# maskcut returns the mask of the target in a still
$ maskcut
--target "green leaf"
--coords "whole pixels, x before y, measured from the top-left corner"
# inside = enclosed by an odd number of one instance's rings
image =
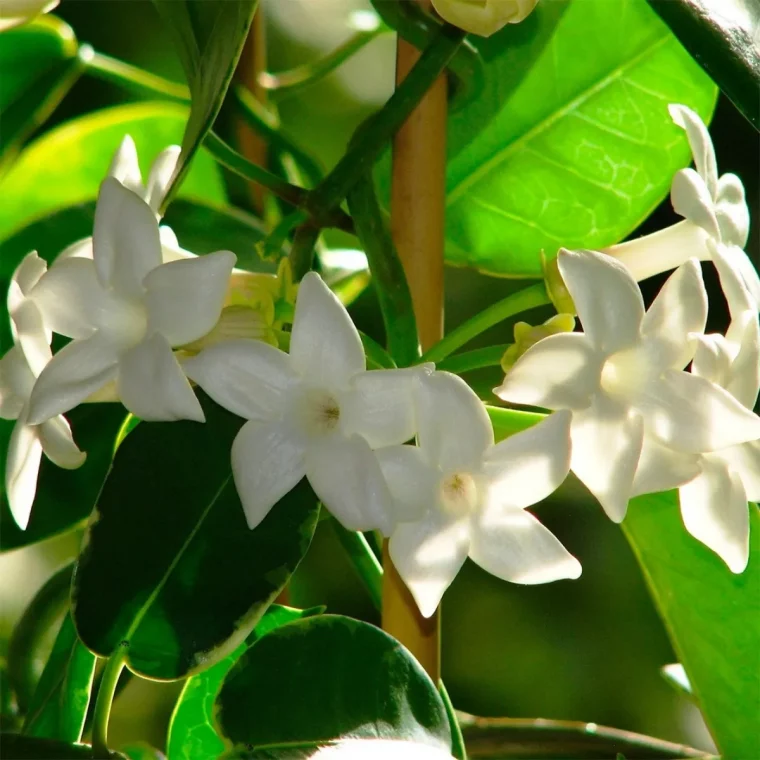
[[[0,497],[0,553],[35,543],[82,524],[90,515],[111,463],[114,441],[126,414],[121,404],[83,404],[65,415],[72,426],[74,439],[87,456],[83,466],[75,471],[58,468],[43,455],[35,500],[29,524],[25,532],[19,529],[12,517],[5,492]],[[8,443],[14,423],[0,419],[0,462],[5,462]]]
[[[23,151],[11,169],[0,181],[0,241],[32,222],[64,207],[95,199],[100,185],[108,170],[112,157],[127,133],[135,140],[144,178],[154,157],[166,147],[180,142],[189,109],[181,105],[162,103],[141,103],[110,108],[69,121],[38,138]],[[225,197],[220,170],[208,154],[201,150],[183,187],[183,197],[223,204]]]
[[[741,574],[732,574],[718,557],[686,532],[681,520],[676,492],[641,497],[632,500],[622,527],[637,557],[710,731],[723,757],[728,758],[760,757],[760,734],[757,729],[760,712],[760,514],[755,504],[750,504],[750,526],[751,548],[748,568]]]
[[[190,162],[205,136],[210,130],[223,102],[254,15],[259,0],[226,0],[222,2],[198,2],[194,0],[154,0],[157,9],[171,32],[186,75],[191,95],[191,112],[182,143],[182,152],[169,196],[183,182]]]
[[[26,25],[3,32],[0,41],[0,107],[2,115],[2,129],[0,133],[0,171],[5,168],[24,142],[51,114],[81,75],[85,65],[78,55],[78,46],[72,29],[58,18],[46,16]]]
[[[684,46],[711,76],[720,88],[743,114],[756,128],[760,129],[760,50],[758,43],[760,36],[760,4],[755,0],[648,0],[651,6],[669,26]]]
[[[9,760],[92,760],[93,752],[91,745],[66,743],[59,741],[6,733],[0,733],[0,756]],[[111,752],[109,757],[113,760],[128,760],[122,753]]]
[[[68,613],[63,621],[49,657],[36,688],[26,716],[23,731],[25,735],[74,742],[80,741],[90,700],[96,659],[79,641],[71,618]]]
[[[134,672],[155,679],[177,679],[215,664],[233,651],[248,634],[288,580],[309,546],[318,516],[317,500],[305,479],[283,498],[255,530],[249,531],[232,477],[229,447],[244,422],[200,394],[207,422],[141,422],[121,444],[97,504],[97,520],[90,525],[73,582],[73,617],[82,642],[100,656],[109,657],[123,641],[129,642],[126,665]]]
[[[558,22],[550,43],[545,47],[526,76],[485,129],[450,161],[447,177],[447,259],[451,264],[471,266],[493,275],[519,277],[542,277],[540,252],[552,258],[560,246],[598,248],[618,242],[635,229],[667,194],[674,172],[687,164],[690,156],[684,133],[672,124],[666,105],[673,102],[685,103],[707,119],[715,103],[716,88],[644,0],[562,0],[569,6]],[[465,120],[474,105],[464,109],[458,117]],[[588,46],[594,54],[578,54]]]
[[[216,701],[216,718],[220,731],[234,743],[252,745],[258,749],[285,743],[307,743],[346,738],[394,738],[420,742],[451,751],[451,737],[446,711],[435,686],[419,664],[401,644],[374,626],[342,616],[323,615],[292,623],[261,638],[240,659],[228,675]]]
[[[209,669],[187,680],[177,703],[170,723],[167,750],[169,760],[204,760],[217,757],[226,749],[225,742],[218,735],[213,723],[213,704],[227,674],[243,653],[257,640],[272,630],[304,617],[320,614],[323,609],[300,610],[274,605],[269,608],[248,637],[233,653]]]

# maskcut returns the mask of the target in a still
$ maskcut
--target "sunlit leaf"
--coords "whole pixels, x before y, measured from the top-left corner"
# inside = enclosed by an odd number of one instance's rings
[[[201,396],[206,422],[141,422],[120,445],[112,468],[98,500],[96,518],[90,524],[73,582],[73,617],[82,641],[99,656],[109,656],[123,642],[128,641],[127,664],[133,672],[157,679],[176,679],[209,667],[230,654],[249,633],[289,579],[308,547],[317,521],[318,501],[305,480],[283,498],[255,530],[249,531],[232,477],[229,448],[243,421]]]

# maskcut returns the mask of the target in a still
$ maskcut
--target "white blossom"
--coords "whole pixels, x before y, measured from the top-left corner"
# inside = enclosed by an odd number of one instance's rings
[[[301,283],[296,304],[289,354],[259,341],[239,340],[214,345],[184,362],[185,373],[222,406],[247,420],[232,445],[232,469],[249,527],[254,529],[277,502],[306,475],[317,496],[345,527],[352,530],[380,529],[387,534],[391,529],[391,498],[372,449],[406,441],[416,433],[411,391],[419,376],[430,370],[425,366],[413,369],[368,371],[360,336],[343,306],[316,273],[308,273]]]
[[[0,359],[0,418],[16,421],[9,442],[5,473],[5,486],[10,509],[15,521],[22,530],[27,527],[36,491],[39,466],[42,452],[59,467],[74,469],[82,465],[86,455],[80,451],[74,442],[68,422],[61,416],[56,416],[38,425],[29,425],[29,399],[37,377],[53,356],[50,348],[51,334],[44,325],[41,313],[34,302],[26,296],[47,270],[46,263],[33,252],[26,256],[14,273],[10,285],[7,302],[15,345]]]
[[[226,251],[163,264],[157,219],[148,205],[114,178],[107,178],[102,185],[95,214],[93,259],[73,257],[50,268],[30,293],[51,329],[74,340],[59,351],[38,377],[30,401],[30,421],[37,424],[72,408],[112,381],[116,381],[119,398],[130,411],[144,420],[203,419],[202,409],[171,349],[188,344],[207,334],[219,319],[235,255]]]
[[[714,250],[720,246],[731,265],[740,276],[758,308],[760,308],[760,276],[744,251],[749,231],[749,211],[742,182],[735,174],[727,173],[719,177],[713,144],[705,125],[695,112],[683,105],[670,105],[669,110],[675,123],[686,131],[696,169],[689,168],[678,171],[672,181],[671,198],[673,208],[685,220],[670,227],[652,234],[605,249],[606,252],[624,263],[638,280],[675,268],[694,256],[702,260],[712,260]]]
[[[672,488],[694,477],[694,467],[684,467],[680,453],[700,454],[725,448],[760,437],[760,419],[722,388],[702,377],[682,371],[696,352],[697,336],[705,330],[707,299],[698,262],[690,259],[672,274],[646,313],[639,288],[628,270],[611,257],[597,252],[561,252],[558,256],[559,269],[576,306],[584,332],[555,335],[543,339],[525,353],[495,391],[502,399],[515,403],[572,411],[572,469],[599,501],[611,519],[619,522],[624,518],[646,433],[677,453],[670,458],[663,455],[656,475]],[[639,479],[639,493],[660,489],[662,485],[653,472],[651,482]]]
[[[536,584],[580,576],[581,567],[552,533],[525,509],[551,494],[568,475],[570,462],[570,412],[557,412],[533,427],[495,445],[493,430],[483,404],[462,379],[448,373],[438,372],[421,380],[416,393],[416,402],[419,446],[404,445],[380,449],[377,454],[397,508],[397,523],[389,542],[390,557],[425,617],[431,616],[468,556],[489,573],[513,583]]]
[[[432,0],[435,10],[445,21],[466,31],[485,37],[491,36],[509,23],[518,23],[525,19],[533,10],[537,4],[538,0]]]

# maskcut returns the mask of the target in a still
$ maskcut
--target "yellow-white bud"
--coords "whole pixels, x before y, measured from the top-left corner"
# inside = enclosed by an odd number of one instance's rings
[[[568,313],[559,313],[548,320],[541,325],[533,326],[525,322],[517,322],[514,327],[514,344],[509,347],[501,359],[502,369],[507,373],[521,356],[532,346],[539,341],[551,335],[566,332],[572,332],[575,327],[575,319],[573,315]]]
[[[466,31],[485,37],[491,36],[509,23],[518,23],[528,16],[539,0],[432,0],[434,8],[445,21]]]

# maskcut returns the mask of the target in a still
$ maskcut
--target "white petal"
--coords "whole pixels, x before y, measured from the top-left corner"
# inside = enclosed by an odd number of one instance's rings
[[[163,150],[155,159],[151,167],[146,187],[145,199],[153,211],[158,213],[174,174],[181,150],[180,146],[172,145]]]
[[[221,251],[196,258],[170,262],[157,267],[144,278],[146,293],[145,301],[148,309],[148,329],[161,333],[172,346],[180,346],[201,338],[213,329],[220,316],[230,276],[236,260],[235,254],[227,251]]]
[[[722,335],[716,334],[698,336],[696,350],[691,369],[692,373],[722,387],[726,386],[730,379],[734,352],[729,342]]]
[[[421,377],[431,372],[433,364],[428,366],[397,370],[374,370],[360,373],[353,378],[349,391],[341,399],[341,410],[344,432],[348,435],[356,433],[365,438],[372,448],[401,444],[414,437],[416,430],[414,399],[414,390]]]
[[[760,277],[756,269],[745,252],[736,246],[727,246],[719,245],[712,248],[712,259],[718,269],[722,287],[726,296],[732,316],[736,315],[745,310],[750,310],[756,312],[760,309]],[[737,280],[742,284],[741,288],[736,285]]]
[[[428,462],[418,447],[407,445],[386,447],[375,452],[381,470],[395,503],[395,522],[417,520],[435,503],[441,474],[439,470]]]
[[[253,529],[257,527],[276,503],[294,488],[305,475],[305,442],[295,429],[279,419],[267,422],[249,421],[241,429],[233,442],[231,456],[234,479],[243,507],[249,528]]]
[[[492,575],[509,582],[530,585],[546,583],[562,579],[575,579],[581,575],[581,565],[564,547],[558,539],[530,513],[521,509],[501,509],[489,508],[473,530],[469,555],[471,559]]]
[[[125,135],[119,147],[113,157],[107,174],[120,182],[126,187],[141,196],[143,188],[136,147],[134,141],[130,135]]]
[[[678,490],[682,517],[687,532],[719,555],[733,573],[741,573],[746,567],[749,555],[749,513],[746,495],[739,476],[729,470],[725,464],[716,458],[704,457],[701,475]]]
[[[631,493],[634,476],[642,448],[643,434],[642,418],[600,395],[588,410],[574,413],[571,428],[572,449],[571,469],[597,499],[611,520],[618,523],[624,519]]]
[[[76,469],[82,465],[86,458],[86,454],[80,451],[73,439],[70,426],[63,416],[57,416],[39,425],[37,429],[44,453],[56,466],[66,469]]]
[[[760,418],[744,407],[728,392],[705,379],[689,373],[668,370],[659,382],[648,387],[639,405],[648,429],[665,443],[682,451],[697,453],[716,451],[740,443],[760,438]]]
[[[421,379],[416,390],[415,399],[419,445],[428,461],[439,466],[445,474],[461,471],[469,472],[478,469],[485,452],[494,442],[493,429],[484,406],[478,397],[461,378],[446,372],[437,372]]]
[[[748,499],[754,502],[760,502],[760,440],[727,448],[721,451],[716,456],[728,463],[729,467],[740,477]]]
[[[323,438],[309,446],[306,457],[306,474],[313,489],[326,508],[349,530],[379,530],[388,536],[393,528],[395,511],[390,493],[376,457],[365,440],[359,436],[348,438],[336,435]]]
[[[18,287],[9,289],[7,304],[8,311],[12,313],[17,306],[29,295],[32,289],[37,283],[47,270],[47,262],[38,256],[37,251],[32,251],[24,257],[12,275],[11,282]]]
[[[30,399],[29,419],[31,424],[39,424],[53,417],[66,412],[76,406],[117,376],[117,354],[114,346],[108,337],[97,332],[88,338],[71,342],[56,354],[40,375],[35,384]]]
[[[749,410],[755,406],[760,390],[760,323],[756,314],[752,312],[745,312],[743,319],[733,321],[727,334],[738,341],[739,350],[732,363],[730,376],[727,383],[723,387]]]
[[[585,334],[598,350],[612,352],[629,347],[637,341],[644,313],[644,303],[638,286],[626,267],[610,256],[592,251],[575,252],[562,249],[558,255],[558,264],[560,272],[573,300]]]
[[[715,212],[714,201],[700,176],[691,168],[681,170],[675,174],[672,182],[670,198],[673,208],[676,213],[700,227],[712,238],[718,240],[720,239],[720,230]]]
[[[581,333],[564,333],[550,336],[533,345],[516,363],[510,370],[501,386],[493,390],[502,399],[509,402],[552,409],[583,409],[589,406],[594,395],[599,391],[601,371],[604,357],[599,354],[585,335]]]
[[[653,436],[645,435],[642,449],[632,488],[631,497],[652,493],[662,492],[676,488],[692,480],[701,472],[700,465],[700,455],[677,451],[658,442]]]
[[[56,267],[62,262],[72,258],[84,258],[93,259],[93,244],[92,237],[86,237],[75,242],[65,248],[54,260],[52,267]]]
[[[141,298],[143,294],[143,280],[148,273],[163,262],[157,221],[150,207],[139,197],[115,179],[108,177],[102,183],[96,207],[93,233],[94,261],[99,281],[105,286],[112,286],[122,297]]]
[[[363,348],[359,334],[345,308],[316,273],[310,272],[303,279],[299,287],[290,344],[290,353],[293,368],[313,385],[329,390],[347,388],[350,378],[365,370],[366,361]]]
[[[289,356],[280,350],[262,342],[250,340],[233,340],[214,345],[202,351],[198,356],[184,360],[182,365],[187,376],[199,385],[219,404],[238,416],[254,420],[268,420],[281,415],[285,410],[289,395],[299,379],[292,370]]]
[[[151,421],[169,421],[186,419],[204,422],[205,417],[199,402],[166,339],[158,333],[154,333],[121,356],[119,361],[118,389],[120,398],[127,409],[142,420]]]
[[[438,509],[431,508],[420,521],[398,523],[389,541],[390,556],[402,579],[414,598],[422,615],[427,618],[435,612],[445,591],[452,582],[466,560],[470,544],[470,521],[453,519]]]
[[[52,357],[50,342],[51,337],[45,327],[42,314],[37,304],[31,299],[27,299],[15,307],[11,315],[15,334],[15,339],[23,353],[30,370],[36,378]]]
[[[159,229],[160,240],[161,240],[163,262],[167,263],[175,261],[196,258],[196,254],[181,248],[176,235],[170,227],[163,225]]]
[[[36,491],[42,447],[35,427],[28,425],[23,412],[12,430],[8,448],[5,476],[5,485],[9,506],[14,519],[19,527],[23,530],[27,527]]]
[[[311,756],[312,760],[388,760],[392,758],[396,760],[454,760],[450,753],[438,747],[422,744],[416,741],[383,739],[347,739],[328,746],[321,747]]]
[[[668,108],[671,117],[676,124],[686,131],[688,140],[697,170],[704,182],[712,198],[717,195],[717,183],[718,179],[717,166],[713,145],[706,126],[698,114],[686,106],[672,103]]]
[[[0,419],[13,420],[17,419],[30,395],[35,382],[35,378],[30,369],[22,351],[19,346],[13,346],[0,360]]]
[[[488,509],[492,506],[500,511],[506,507],[522,509],[537,503],[553,493],[565,479],[570,469],[570,427],[572,415],[568,410],[562,410],[554,413],[531,428],[511,436],[490,449],[486,454],[484,471],[489,483]]]
[[[707,318],[708,302],[700,265],[696,259],[691,259],[677,269],[665,283],[645,315],[642,324],[642,337],[657,348],[652,355],[659,367],[666,368],[683,369],[693,357],[696,346],[692,333],[704,333]]]
[[[745,248],[749,233],[750,218],[743,183],[735,174],[728,173],[721,176],[718,182],[718,186],[716,202],[716,215],[722,240],[725,244]]]

